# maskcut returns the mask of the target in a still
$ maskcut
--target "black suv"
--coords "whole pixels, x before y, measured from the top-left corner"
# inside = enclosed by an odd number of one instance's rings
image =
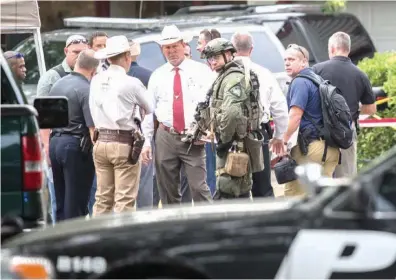
[[[142,20],[141,25],[137,24],[135,19],[121,19],[86,17],[76,18],[65,19],[66,29],[56,30],[42,34],[43,47],[45,55],[46,68],[49,69],[56,65],[61,63],[64,58],[64,52],[65,42],[69,35],[79,34],[88,38],[94,31],[99,30],[105,31],[109,36],[124,35],[128,38],[135,40],[141,44],[141,55],[137,58],[137,62],[142,66],[147,68],[153,70],[166,63],[166,59],[163,55],[159,45],[155,42],[159,39],[164,24],[161,21],[161,26],[151,27]],[[231,22],[225,23],[220,23],[213,20],[203,19],[198,21],[194,19],[191,23],[180,21],[180,24],[176,24],[182,32],[190,34],[192,38],[190,43],[193,59],[202,62],[196,49],[199,33],[202,29],[209,28],[215,28],[219,30],[222,36],[229,39],[235,31],[242,28],[249,31],[253,36],[256,43],[256,47],[251,56],[255,62],[267,68],[274,73],[284,72],[283,59],[283,55],[284,49],[282,45],[273,33],[268,27],[255,24]],[[32,36],[22,42],[13,49],[24,54],[27,68],[27,74],[24,86],[24,91],[30,101],[36,94],[36,88],[39,78],[39,72],[35,50],[34,40]],[[284,83],[282,74],[278,74],[280,83]],[[125,29],[125,26],[130,26],[130,29]],[[271,52],[270,56],[264,55]],[[172,23],[168,19],[167,24]],[[136,22],[133,27],[132,22]]]

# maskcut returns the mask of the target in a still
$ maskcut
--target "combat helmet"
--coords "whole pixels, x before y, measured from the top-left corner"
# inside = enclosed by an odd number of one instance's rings
[[[230,51],[235,54],[236,50],[232,43],[228,40],[224,38],[217,38],[212,40],[207,44],[202,52],[201,58],[206,59],[210,57],[212,57],[218,54],[223,53],[226,51]]]

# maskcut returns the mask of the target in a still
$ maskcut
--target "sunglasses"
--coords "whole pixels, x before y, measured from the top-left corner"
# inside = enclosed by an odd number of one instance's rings
[[[86,39],[76,39],[78,40],[73,40],[67,44],[66,48],[70,46],[71,45],[76,44],[80,44],[80,43],[84,44],[88,44],[88,40]]]
[[[287,49],[291,48],[296,49],[302,53],[305,59],[306,57],[303,51],[299,45],[295,44],[289,44],[287,48]]]
[[[19,58],[24,58],[24,55],[21,53],[16,53],[15,55],[7,57],[6,59],[10,59],[16,57],[14,58],[21,59]]]

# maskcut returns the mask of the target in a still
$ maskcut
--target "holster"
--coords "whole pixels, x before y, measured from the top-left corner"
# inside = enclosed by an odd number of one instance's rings
[[[312,130],[310,128],[306,128],[302,131],[303,130],[299,130],[298,135],[298,141],[297,141],[301,152],[303,155],[307,155],[308,153],[308,147],[309,145],[313,140],[311,136],[311,134]]]
[[[95,129],[93,135],[93,139],[92,139],[94,143],[96,142],[99,136],[99,130],[97,129]]]
[[[297,142],[301,152],[303,155],[307,155],[308,153],[308,146],[309,144],[307,140],[301,132],[298,132],[298,138]]]
[[[130,163],[133,165],[135,165],[138,161],[144,144],[145,140],[144,136],[138,131],[135,131],[132,138],[131,147],[128,159],[129,163]]]
[[[92,146],[93,148],[92,142],[90,136],[91,135],[86,135],[82,137],[80,141],[80,148],[82,153],[86,155],[88,155],[91,151],[92,153]]]
[[[265,130],[268,136],[268,139],[272,139],[273,137],[273,131],[269,122],[265,123],[261,123],[261,128],[263,132],[262,132],[263,134]]]

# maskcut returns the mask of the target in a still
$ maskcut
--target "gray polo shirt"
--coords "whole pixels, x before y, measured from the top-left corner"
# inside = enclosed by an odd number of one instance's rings
[[[68,98],[69,114],[69,124],[67,127],[59,129],[55,129],[52,131],[81,135],[88,135],[89,131],[88,127],[94,127],[94,123],[90,112],[89,103],[90,82],[82,74],[75,72],[71,72],[70,74],[62,78],[55,83],[50,91],[49,96],[64,96]]]
[[[52,68],[51,69],[44,73],[44,75],[40,77],[37,87],[37,96],[48,96],[53,85],[61,78],[59,74]],[[68,64],[67,65],[66,58],[62,61],[62,66],[63,68],[67,74],[71,72],[72,72],[72,70]]]

